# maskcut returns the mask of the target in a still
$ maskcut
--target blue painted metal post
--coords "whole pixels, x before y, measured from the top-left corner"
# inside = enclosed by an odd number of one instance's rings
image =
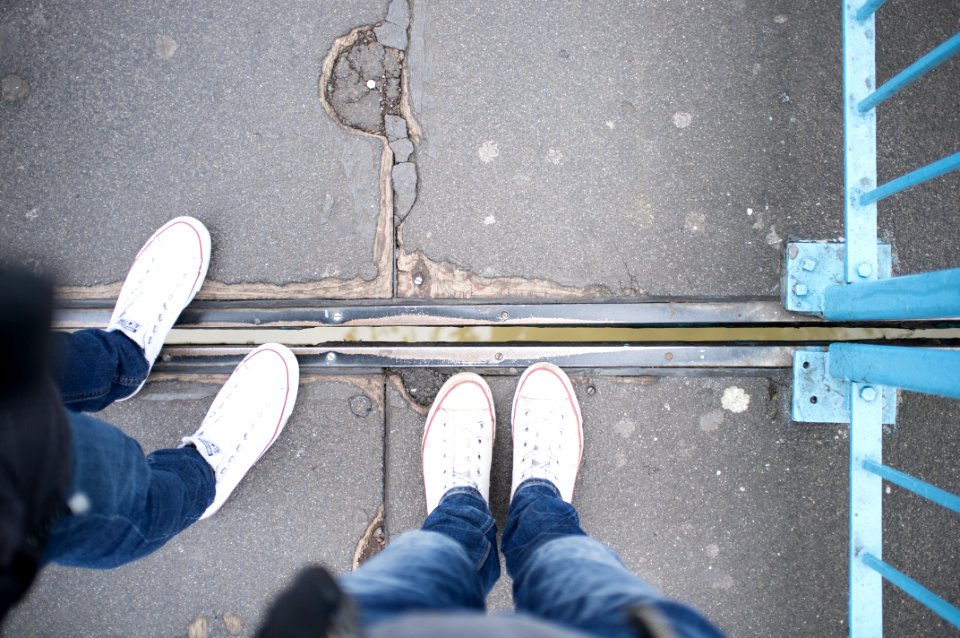
[[[873,320],[927,319],[960,317],[960,268],[847,285],[831,286],[824,291],[823,317],[831,321]]]
[[[864,3],[860,0],[844,0],[843,27],[844,189],[845,231],[846,255],[844,270],[846,283],[875,279],[878,270],[877,247],[877,211],[875,202],[861,203],[859,195],[876,187],[876,111],[872,109],[862,113],[857,107],[875,86],[875,22],[872,14],[859,20],[858,14]]]
[[[901,191],[930,180],[952,171],[960,168],[960,151],[950,156],[943,158],[895,179],[861,195],[859,201],[861,205],[873,203]]]
[[[960,32],[953,36],[929,52],[905,69],[889,80],[858,104],[858,109],[861,113],[872,109],[910,84],[931,70],[949,59],[960,51]]]
[[[899,387],[908,390],[960,399],[960,350],[944,350],[925,348],[867,345],[863,344],[842,343],[830,345],[828,349],[828,368],[831,376],[856,382]]]
[[[882,579],[879,573],[867,566],[860,558],[866,553],[881,557],[882,543],[882,478],[864,469],[864,462],[869,460],[880,462],[882,453],[882,405],[880,388],[851,382],[849,386],[849,398],[851,414],[849,468],[850,487],[849,558],[850,590],[848,604],[849,629],[851,636],[882,636]]]

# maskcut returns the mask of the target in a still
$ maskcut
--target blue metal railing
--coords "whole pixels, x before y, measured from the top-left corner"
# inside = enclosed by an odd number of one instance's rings
[[[868,94],[875,84],[875,35],[874,14],[885,0],[847,0],[844,12],[844,75],[845,224],[846,254],[843,284],[828,287],[823,294],[823,315],[833,320],[938,318],[960,315],[960,268],[878,281],[876,204],[884,198],[960,168],[960,151],[876,187],[876,107],[960,51],[960,32]],[[850,420],[850,572],[849,627],[851,636],[882,636],[882,583],[884,578],[960,629],[960,610],[882,560],[882,480],[886,480],[954,511],[960,509],[960,497],[882,464],[882,386],[960,398],[960,352],[836,343],[828,349],[830,375],[849,382]]]
[[[843,0],[844,222],[845,233],[842,251],[824,242],[793,242],[788,245],[784,285],[784,303],[789,310],[815,313],[834,321],[960,318],[960,268],[892,278],[890,246],[878,243],[877,203],[885,198],[960,168],[960,151],[879,185],[877,179],[876,109],[907,86],[960,52],[960,33],[954,35],[876,89],[874,15],[887,0]],[[825,365],[810,365],[824,354],[807,352],[794,359],[794,419],[850,422],[849,625],[850,636],[882,636],[882,584],[885,579],[960,629],[960,610],[882,560],[882,517],[883,481],[889,482],[960,514],[960,497],[882,463],[882,435],[885,407],[894,408],[896,389],[960,398],[960,350],[929,349],[836,343],[828,348]],[[847,396],[847,403],[814,413],[801,409],[813,387],[820,394]]]
[[[882,431],[881,398],[884,387],[895,387],[960,399],[960,351],[856,344],[832,344],[828,350],[830,376],[849,382],[850,421],[850,584],[849,617],[851,636],[882,636],[882,580],[887,580],[960,629],[960,610],[882,560],[882,480],[887,481],[960,514],[960,496],[956,495],[882,463]]]

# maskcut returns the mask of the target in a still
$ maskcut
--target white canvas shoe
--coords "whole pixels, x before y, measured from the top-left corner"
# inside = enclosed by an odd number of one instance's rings
[[[211,243],[209,233],[202,223],[192,217],[178,217],[168,222],[151,236],[137,255],[124,283],[107,330],[122,332],[141,347],[151,369],[167,336],[177,318],[201,288],[209,266]],[[138,393],[142,385],[126,399]]]
[[[472,373],[460,373],[447,380],[440,390],[427,416],[422,443],[422,458],[424,485],[428,514],[436,508],[444,494],[452,488],[464,486],[476,488],[489,503],[489,484],[495,429],[495,412],[492,394],[488,385],[480,376]]]
[[[265,344],[255,349],[240,363],[216,397],[201,426],[194,435],[183,438],[183,445],[193,445],[214,470],[216,481],[216,497],[200,519],[205,519],[218,511],[245,475],[278,438],[293,409],[298,392],[299,368],[295,355],[285,346],[278,344]]]
[[[512,411],[513,461],[511,499],[521,483],[531,477],[548,480],[555,485],[566,502],[571,503],[583,449],[582,414],[572,385],[566,374],[558,367],[550,363],[537,363],[526,370],[520,378],[514,398]]]

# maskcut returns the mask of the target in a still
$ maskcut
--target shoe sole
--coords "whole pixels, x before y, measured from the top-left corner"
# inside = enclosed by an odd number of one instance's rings
[[[492,393],[487,383],[477,373],[463,372],[450,377],[442,386],[428,413],[421,441],[421,477],[425,476],[423,464],[423,453],[426,440],[439,407],[448,394],[456,387],[464,383],[474,383],[482,389],[487,400],[492,419],[492,444],[495,444],[496,434],[496,413]],[[426,487],[424,483],[424,497],[426,501]]]
[[[201,252],[201,264],[189,297],[184,305],[184,309],[191,303],[202,286],[208,270],[211,254],[211,241],[209,232],[200,220],[187,216],[180,216],[169,221],[151,236],[138,252],[129,270],[132,270],[136,263],[147,249],[154,243],[159,236],[175,226],[183,224],[188,226],[197,236]],[[133,393],[116,401],[120,402],[129,400],[138,394],[146,383],[146,377]],[[147,372],[148,377],[153,366],[152,361]]]
[[[517,402],[524,384],[531,374],[540,370],[547,370],[556,376],[562,383],[577,417],[579,445],[577,469],[574,479],[574,488],[571,494],[571,501],[574,492],[582,459],[583,445],[583,422],[582,413],[571,381],[564,371],[554,364],[547,362],[539,362],[527,368],[523,373],[518,382],[511,409],[511,439],[515,441],[515,421]]]

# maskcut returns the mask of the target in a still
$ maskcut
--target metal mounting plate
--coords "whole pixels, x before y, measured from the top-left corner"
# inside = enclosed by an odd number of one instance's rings
[[[829,354],[822,348],[804,348],[795,351],[793,357],[793,378],[792,421],[798,422],[850,424],[849,394],[852,384],[844,380],[833,377],[828,372]],[[897,388],[885,386],[878,387],[881,394],[883,405],[883,423],[893,425],[896,420]]]
[[[824,305],[824,291],[831,286],[841,285],[845,283],[845,272],[844,268],[845,246],[844,242],[788,242],[786,250],[786,266],[784,270],[783,287],[784,306],[788,311],[806,313],[822,314]],[[875,277],[869,277],[864,279],[886,279],[892,276],[892,252],[889,244],[878,242],[877,248],[879,267]]]

